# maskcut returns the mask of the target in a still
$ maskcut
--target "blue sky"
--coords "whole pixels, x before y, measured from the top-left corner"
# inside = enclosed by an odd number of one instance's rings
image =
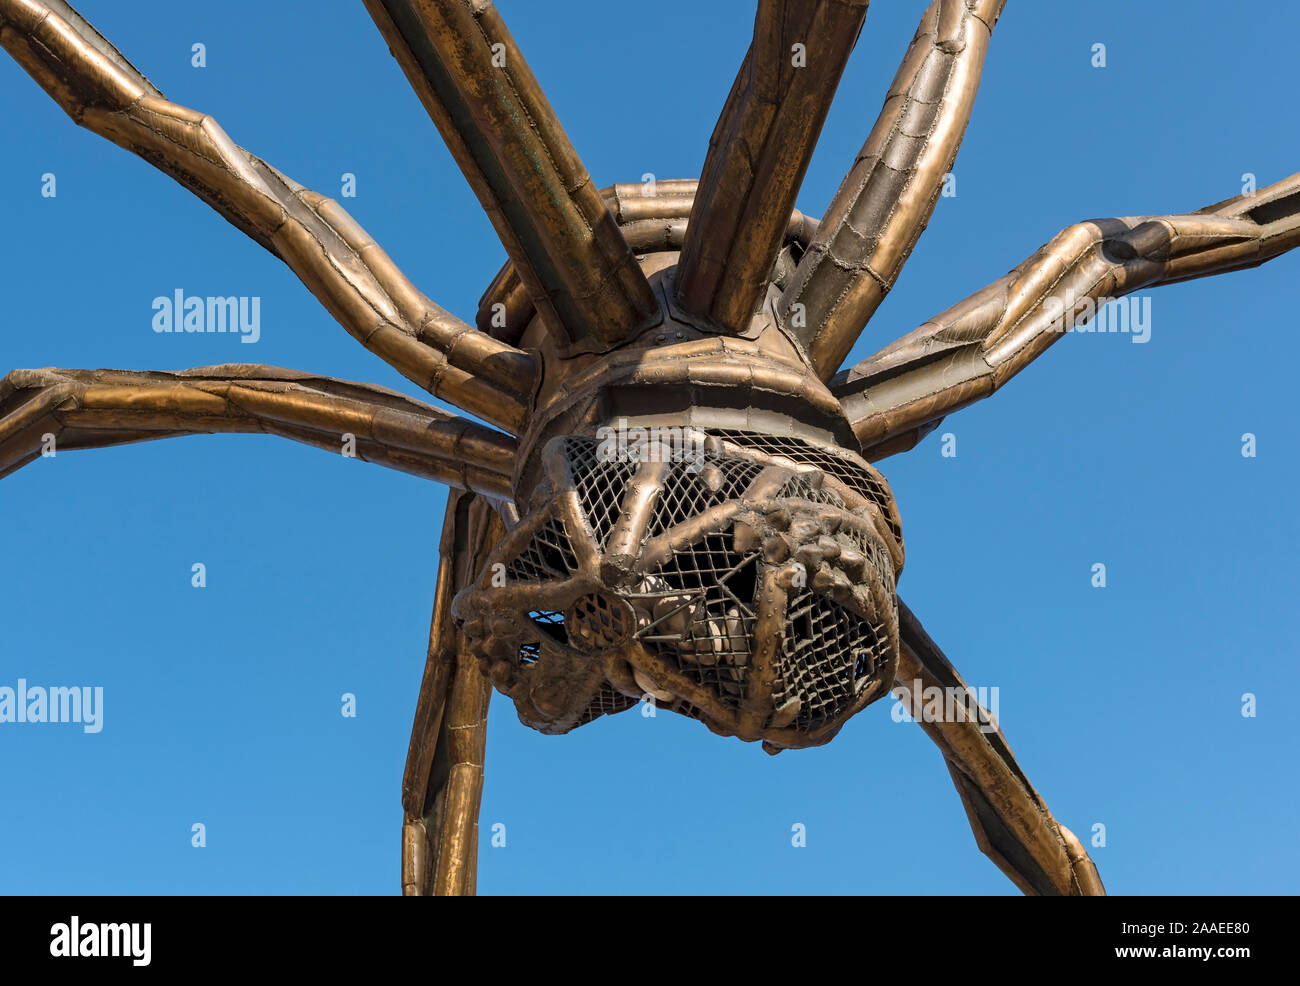
[[[1298,256],[1254,270],[1153,291],[1151,338],[1069,336],[992,399],[947,419],[959,454],[942,459],[937,436],[882,464],[901,506],[908,558],[899,590],[971,685],[999,687],[1001,722],[1019,761],[1060,820],[1086,841],[1100,822],[1107,845],[1090,850],[1112,894],[1293,893],[1298,879],[1296,734],[1287,721],[1297,684],[1294,377]],[[426,645],[444,488],[270,437],[209,436],[58,455],[1,481],[0,682],[104,687],[104,730],[88,736],[72,725],[1,725],[0,893],[396,893],[401,776]],[[506,825],[506,847],[481,846],[480,892],[1007,894],[1016,890],[978,851],[939,754],[914,724],[892,722],[887,699],[854,718],[829,747],[772,757],[672,715],[610,717],[562,738],[526,730],[500,695],[493,699],[482,823]],[[994,35],[979,100],[956,167],[957,197],[942,200],[905,273],[850,357],[859,359],[1015,266],[1062,227],[1086,217],[1191,211],[1239,193],[1246,172],[1265,185],[1300,169],[1300,135],[1290,123],[1300,68],[1277,42],[1300,33],[1300,6],[1209,2],[1011,3]],[[18,67],[0,57],[0,208],[6,299],[0,366],[162,369],[252,360],[414,390],[337,326],[288,270],[168,178],[70,122]],[[434,300],[467,319],[505,254],[359,2],[187,4],[85,0],[78,7],[171,99],[214,115],[234,139],[303,184],[337,198],[343,172],[358,176],[350,211]],[[750,36],[751,2],[663,0],[652,7],[503,0],[498,4],[596,182],[698,176],[709,134]],[[820,216],[869,129],[925,4],[882,0],[873,5],[797,203]],[[174,292],[261,297],[261,340],[152,333],[151,300]],[[341,693],[357,694],[358,717],[340,716]],[[208,588],[190,587],[192,563],[207,565]],[[190,67],[192,43],[206,44],[207,68]],[[45,172],[57,175],[57,198],[39,195]],[[1244,432],[1257,435],[1257,458],[1240,455]],[[1090,585],[1095,562],[1107,565],[1107,588]],[[193,823],[206,825],[207,847],[190,846]],[[1093,44],[1106,44],[1107,67],[1091,67]],[[791,847],[793,824],[806,825],[807,847]],[[1257,717],[1240,714],[1246,692],[1257,696]]]

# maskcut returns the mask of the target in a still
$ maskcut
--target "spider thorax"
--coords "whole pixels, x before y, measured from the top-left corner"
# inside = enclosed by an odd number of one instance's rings
[[[499,690],[514,699],[521,721],[546,733],[563,733],[605,714],[654,705],[699,719],[717,733],[763,742],[768,751],[827,743],[848,718],[892,687],[899,648],[895,581],[904,560],[898,513],[884,476],[858,455],[843,411],[766,310],[745,337],[721,337],[674,311],[668,270],[651,278],[664,300],[664,319],[615,353],[560,361],[539,337],[549,372],[532,427],[522,439],[515,484],[519,520],[490,554],[476,581],[457,595],[453,610],[474,654]]]

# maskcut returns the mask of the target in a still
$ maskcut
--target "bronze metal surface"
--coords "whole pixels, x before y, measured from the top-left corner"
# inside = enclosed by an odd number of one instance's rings
[[[867,14],[867,0],[759,0],[752,42],[712,136],[692,210],[691,223],[678,264],[676,290],[682,306],[735,333],[746,328],[768,281],[786,224],[843,69]]]
[[[934,427],[943,416],[988,396],[1095,311],[1099,303],[1152,287],[1259,265],[1300,245],[1300,173],[1246,196],[1239,196],[1191,214],[1090,220],[1068,227],[1012,271],[833,379],[831,388],[845,408],[864,451],[875,460],[888,453],[890,442],[913,440]]]
[[[879,118],[828,208],[818,232],[793,281],[781,298],[781,314],[807,347],[815,369],[826,379],[833,375],[894,282],[930,218],[969,121],[990,36],[1006,0],[932,0],[894,79]]]
[[[355,457],[501,500],[511,498],[510,475],[517,447],[513,438],[384,388],[264,366],[244,364],[193,369],[175,373],[96,370],[14,370],[0,381],[0,478],[40,456],[44,438],[51,435],[59,450],[92,448],[187,435],[214,433],[266,434],[289,438],[338,454],[346,454],[347,435],[355,439]]]
[[[532,73],[492,3],[480,0],[366,0],[367,8],[486,211],[543,320],[566,352],[606,351],[651,320],[657,311],[644,277]]]

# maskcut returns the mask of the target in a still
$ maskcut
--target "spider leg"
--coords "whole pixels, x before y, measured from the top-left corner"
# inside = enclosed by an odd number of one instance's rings
[[[29,0],[0,0],[0,43],[77,123],[137,154],[196,193],[225,218],[284,261],[350,334],[412,381],[443,399],[509,431],[520,430],[537,373],[534,358],[474,330],[424,297],[354,220],[334,202],[303,188],[233,142],[212,118],[168,101],[68,4]]]
[[[1300,245],[1300,177],[1299,173],[1248,196],[1238,196],[1192,214],[1093,220],[1069,226],[1014,270],[833,379],[830,389],[841,401],[868,458],[877,459],[911,447],[945,415],[990,395],[1104,302],[1146,288],[1257,266]]]
[[[366,0],[366,7],[488,215],[546,327],[566,353],[604,351],[659,319],[659,307],[648,283],[498,12],[488,0]]]
[[[14,370],[0,381],[0,478],[48,453],[207,433],[262,433],[283,436],[339,454],[348,451],[343,435],[355,437],[355,457],[501,500],[510,499],[515,439],[383,388],[260,365],[227,365],[172,373],[101,370]]]
[[[453,622],[450,608],[454,594],[474,580],[487,554],[505,534],[504,523],[482,498],[459,494],[450,492],[441,543],[437,586],[426,665],[417,706],[403,782],[402,892],[407,896],[475,894],[479,812],[483,781],[487,715],[492,688]]]
[[[711,138],[676,273],[677,297],[682,306],[735,334],[747,328],[762,298],[804,175],[846,62],[856,42],[867,11],[867,0],[759,0],[752,42]]]
[[[828,208],[817,234],[778,304],[778,312],[799,337],[824,380],[834,374],[895,281],[930,218],[970,118],[990,37],[1006,0],[932,0],[897,73],[879,118]]]
[[[974,694],[900,598],[899,607],[901,650],[896,686],[906,692],[921,727],[941,750],[964,806],[979,848],[1027,895],[1062,896],[1099,896],[1105,894],[1098,872],[1077,838],[1056,820],[1019,767],[1000,729],[982,706],[972,710]],[[925,714],[937,695],[958,712],[955,716]],[[947,695],[963,696],[961,701],[948,702]]]
[[[672,252],[681,250],[698,183],[694,180],[669,180],[659,179],[654,195],[646,195],[643,183],[620,183],[601,189],[600,193],[630,248],[637,254],[660,253],[670,261]],[[480,300],[475,322],[481,330],[507,342],[517,344],[534,315],[532,301],[511,261],[507,261]],[[791,208],[783,230],[785,243],[796,244],[802,254],[818,226],[817,220]]]

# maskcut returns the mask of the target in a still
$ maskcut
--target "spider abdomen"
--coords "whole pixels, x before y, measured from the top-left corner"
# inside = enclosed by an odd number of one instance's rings
[[[454,610],[476,655],[498,688],[514,699],[522,721],[545,732],[563,732],[647,700],[699,719],[716,732],[764,742],[768,750],[823,744],[858,710],[888,691],[899,654],[895,582],[903,557],[897,514],[888,486],[878,472],[854,455],[797,438],[752,432],[620,425],[586,436],[552,437],[542,452],[545,478],[531,500],[537,505],[492,553],[478,581],[457,597]]]

